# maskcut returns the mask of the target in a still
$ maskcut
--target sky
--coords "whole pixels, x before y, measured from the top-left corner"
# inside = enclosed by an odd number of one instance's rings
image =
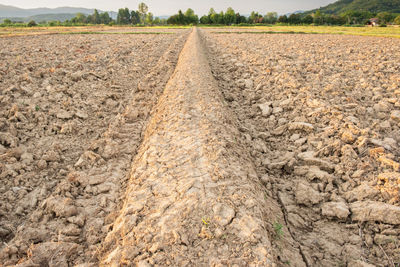
[[[28,8],[47,7],[52,8],[64,6],[76,7],[95,8],[105,11],[116,11],[120,8],[125,7],[136,10],[139,3],[144,1],[149,7],[149,11],[158,16],[175,14],[180,8],[183,12],[188,8],[192,8],[197,15],[202,15],[207,13],[211,6],[218,12],[226,9],[231,6],[235,11],[244,14],[249,14],[253,11],[257,11],[263,14],[267,12],[274,11],[280,14],[284,14],[300,10],[307,10],[322,7],[337,0],[244,0],[157,0],[109,0],[105,1],[93,0],[10,0],[0,0],[0,4],[16,6],[22,8]]]

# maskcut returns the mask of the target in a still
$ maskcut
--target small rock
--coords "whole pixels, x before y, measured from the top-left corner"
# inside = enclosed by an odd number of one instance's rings
[[[264,174],[260,179],[263,184],[268,184],[270,181],[268,174]]]
[[[65,217],[67,218],[78,214],[78,212],[77,208],[73,205],[73,201],[71,199],[58,197],[50,197],[42,204],[47,208],[45,209],[51,212],[54,212],[57,217]]]
[[[305,137],[303,138],[301,138],[295,141],[294,144],[298,146],[300,146],[307,142],[307,138]]]
[[[92,176],[88,179],[88,183],[91,185],[96,185],[104,183],[106,181],[106,177],[103,175],[95,175],[97,176]]]
[[[28,165],[29,163],[30,165],[33,161],[33,155],[29,153],[26,152],[22,154],[21,157],[21,162]]]
[[[58,153],[54,151],[51,150],[49,151],[44,155],[43,155],[42,159],[46,161],[47,162],[58,162],[60,159],[60,157]]]
[[[73,216],[68,218],[67,217],[67,221],[74,224],[78,225],[79,227],[83,227],[83,226],[85,222],[85,220],[83,216]]]
[[[303,182],[299,182],[297,185],[295,193],[295,198],[297,203],[306,205],[307,206],[312,206],[312,205],[320,203],[324,198],[322,194],[312,188],[310,184]]]
[[[400,225],[400,207],[380,202],[370,201],[365,201],[361,202],[359,201],[350,204],[350,209],[352,213],[352,220],[364,222],[365,221],[376,221],[394,225]]]
[[[363,183],[361,183],[360,186],[357,187],[350,191],[345,193],[344,196],[346,200],[350,202],[359,201],[366,199],[373,199],[379,192],[378,190],[372,187],[365,182]]]
[[[270,103],[268,102],[266,103],[257,105],[259,106],[257,107],[259,107],[261,111],[263,116],[266,117],[268,117],[272,112],[272,108],[270,107]]]
[[[397,242],[397,237],[395,236],[388,236],[380,234],[376,234],[374,238],[374,240],[375,244],[382,245],[386,245],[390,243],[394,243]]]
[[[88,114],[85,112],[80,110],[75,113],[76,117],[83,119],[87,119],[88,118]]]
[[[37,166],[40,170],[42,170],[46,168],[47,168],[47,162],[44,160],[42,159],[38,161]]]
[[[245,79],[244,82],[246,89],[252,89],[253,87],[253,81],[250,79]]]
[[[322,215],[330,217],[336,217],[340,219],[345,219],[349,216],[350,212],[348,206],[343,202],[329,202],[327,203],[323,203],[321,208],[322,214]]]
[[[81,232],[81,230],[77,225],[73,224],[68,224],[67,226],[62,228],[60,233],[68,236],[79,236]]]
[[[272,113],[275,114],[283,112],[283,108],[281,107],[274,107]]]
[[[313,151],[305,151],[307,152],[300,153],[298,154],[298,158],[303,161],[306,165],[313,165],[318,166],[322,169],[330,172],[334,171],[335,167],[334,164],[331,163],[325,160],[324,160],[314,157],[315,152]]]
[[[360,169],[361,170],[357,170],[350,176],[353,178],[361,178],[361,177],[365,172],[364,170]]]
[[[293,122],[289,124],[289,130],[294,131],[299,130],[307,132],[312,132],[314,129],[313,125],[309,123],[303,122]]]
[[[377,112],[388,112],[390,109],[389,105],[386,102],[382,101],[378,103],[373,106],[373,107],[376,113]]]
[[[33,94],[33,98],[40,98],[42,96],[40,92],[36,92]]]
[[[11,133],[0,132],[0,144],[13,148],[18,146],[18,138],[10,134]]]
[[[113,100],[114,99],[108,98],[105,103],[107,107],[112,108],[116,107],[118,104],[118,102]]]
[[[8,235],[12,233],[12,232],[11,230],[6,228],[0,227],[0,237],[3,238],[7,237]]]
[[[346,143],[349,144],[350,144],[354,143],[355,139],[355,136],[351,133],[353,132],[348,131],[344,131],[341,136],[341,140]]]
[[[327,172],[322,170],[317,166],[310,166],[307,172],[306,176],[309,181],[311,181],[315,179],[318,179],[326,183],[332,182],[334,179],[334,177],[330,174]]]
[[[397,122],[400,122],[400,110],[396,110],[392,112],[391,115],[391,119],[392,119]]]
[[[379,124],[379,125],[381,129],[386,130],[391,128],[391,125],[389,121],[384,121]]]
[[[60,110],[56,115],[57,118],[62,119],[70,119],[72,118],[72,114],[64,110]]]
[[[213,207],[214,217],[216,221],[219,225],[223,227],[230,223],[234,217],[235,216],[235,212],[233,208],[229,207],[229,206],[224,204],[218,203]]]
[[[298,134],[293,134],[290,138],[291,141],[295,141],[299,139],[300,139],[301,136]]]
[[[287,128],[286,125],[283,125],[278,127],[272,131],[271,130],[271,134],[276,136],[280,136],[285,132]]]

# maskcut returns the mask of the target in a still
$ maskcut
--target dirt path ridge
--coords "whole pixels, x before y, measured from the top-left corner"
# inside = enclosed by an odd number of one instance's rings
[[[104,243],[105,250],[102,266],[132,265],[136,262],[138,266],[159,265],[181,266],[186,265],[235,265],[273,266],[270,241],[262,219],[264,210],[261,204],[264,200],[258,178],[242,144],[235,120],[226,105],[212,75],[198,30],[194,28],[180,55],[177,67],[157,105],[155,111],[146,131],[143,142],[133,164],[125,202],[120,214]]]

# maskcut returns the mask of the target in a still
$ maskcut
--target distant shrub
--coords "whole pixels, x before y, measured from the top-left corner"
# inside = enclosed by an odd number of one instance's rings
[[[10,19],[4,19],[3,22],[3,24],[9,25],[13,23],[12,22]]]
[[[30,20],[32,21],[29,21],[27,25],[28,27],[32,27],[37,26],[36,22],[34,20]]]
[[[394,23],[398,25],[400,25],[400,15],[398,16],[394,19]]]
[[[387,27],[387,25],[386,24],[382,24],[378,27]]]

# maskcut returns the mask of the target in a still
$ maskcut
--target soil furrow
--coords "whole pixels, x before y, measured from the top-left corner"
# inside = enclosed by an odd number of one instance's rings
[[[248,157],[236,124],[236,119],[228,110],[210,70],[202,42],[197,29],[194,30],[183,49],[175,72],[154,110],[153,116],[144,136],[144,140],[133,164],[125,202],[120,214],[113,227],[113,231],[105,239],[103,265],[171,265],[175,266],[192,265],[200,266],[217,265],[244,265],[255,264],[263,266],[273,266],[271,247],[266,228],[262,219],[265,211],[260,203],[264,201],[259,180]]]

